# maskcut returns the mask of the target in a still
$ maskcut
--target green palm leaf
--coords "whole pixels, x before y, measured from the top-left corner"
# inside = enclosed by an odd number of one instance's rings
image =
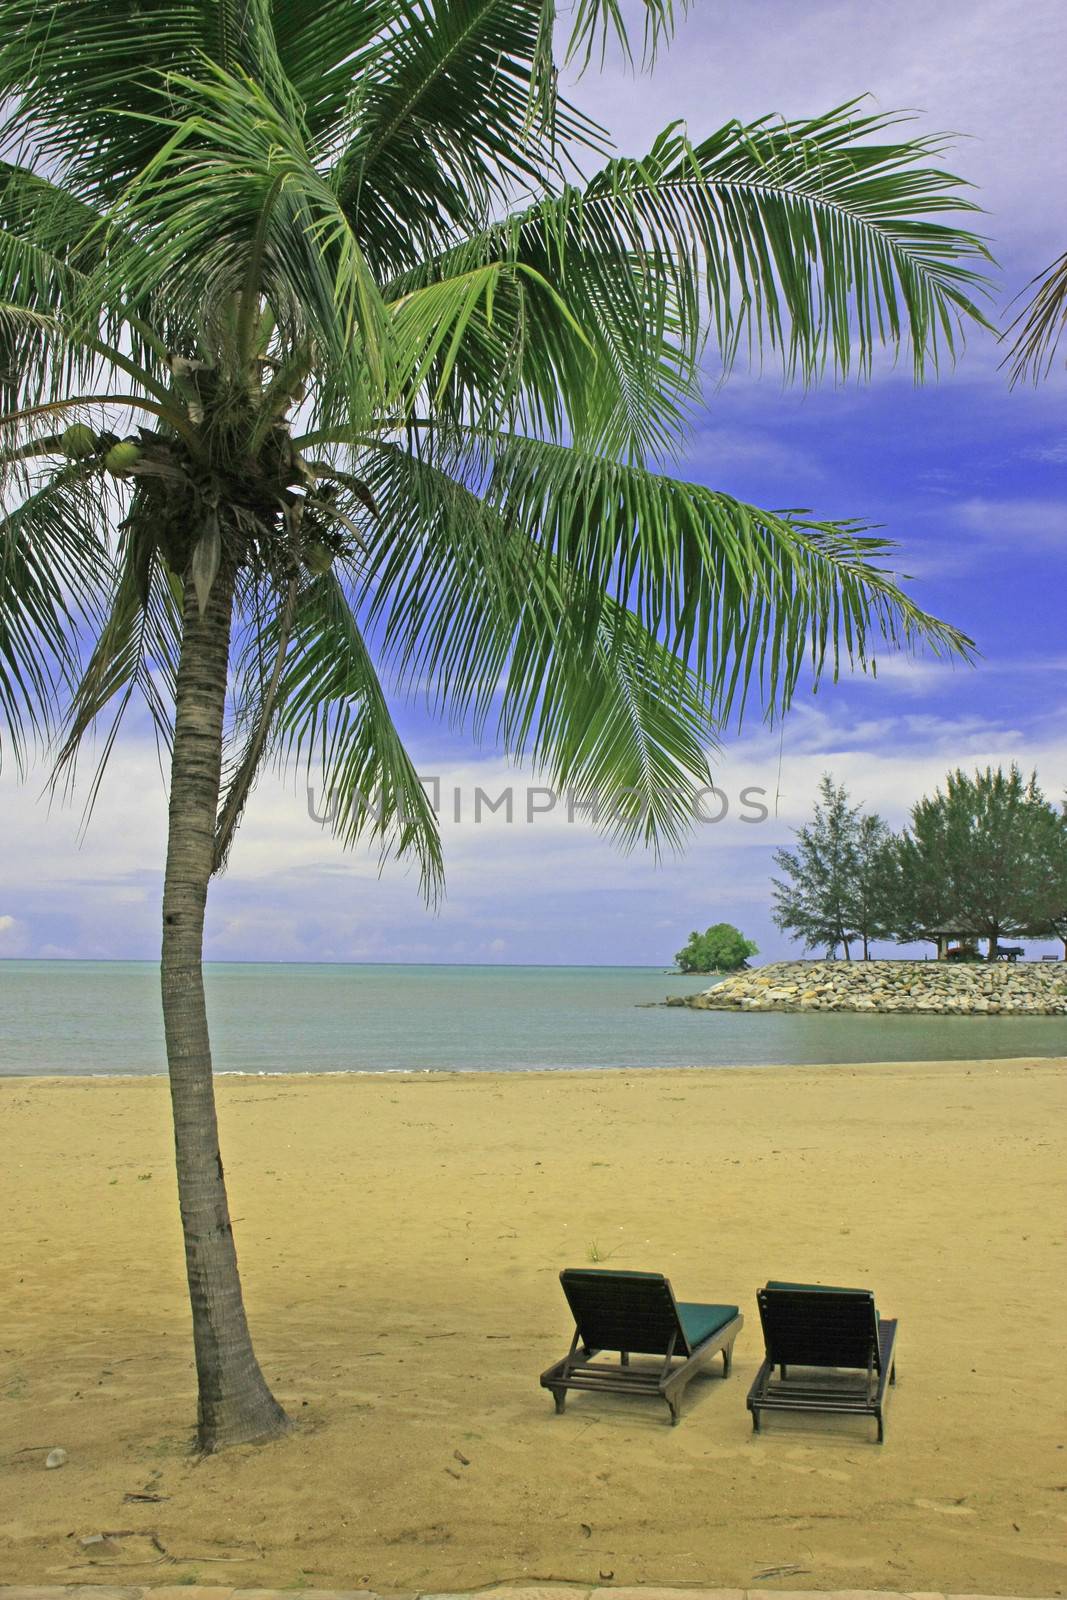
[[[253,80],[211,67],[201,81],[173,73],[168,81],[173,104],[169,139],[124,192],[113,216],[123,232],[108,260],[107,275],[120,277],[130,306],[147,310],[158,296],[164,297],[180,325],[193,331],[213,322],[227,330],[226,308],[236,302],[250,309],[249,330],[258,332],[261,300],[269,305],[288,354],[303,338],[311,341],[315,361],[332,375],[318,398],[324,415],[340,404],[348,415],[366,413],[372,394],[387,401],[393,387],[389,318],[382,297],[328,182],[312,164],[300,125]],[[226,361],[225,341],[209,353],[218,361]],[[249,346],[238,352],[245,361],[257,352]],[[240,312],[230,334],[239,342]]]
[[[838,371],[869,368],[877,344],[910,345],[916,373],[958,347],[961,322],[982,319],[973,298],[986,284],[977,264],[990,259],[980,240],[937,215],[972,210],[957,178],[927,163],[942,150],[938,139],[874,142],[900,119],[861,115],[854,103],[818,119],[792,123],[731,123],[696,146],[676,129],[667,129],[642,161],[613,160],[582,189],[572,186],[482,231],[394,281],[391,293],[495,259],[526,263],[556,287],[602,358],[588,384],[610,393],[617,374],[617,415],[630,414],[629,437],[635,439],[691,388],[702,347],[703,307],[711,305],[722,358],[729,366],[742,345],[779,349],[788,372],[813,380],[830,361]],[[611,449],[626,433],[617,431],[595,442]],[[528,386],[540,402],[536,370]]]
[[[85,491],[85,469],[73,464],[48,472],[41,481],[30,485],[20,504],[0,519],[0,761],[5,751],[4,732],[17,768],[24,765],[32,739],[47,739],[62,712],[62,696],[69,692],[78,672],[78,628],[96,624],[109,577],[109,561],[95,505]]]
[[[169,745],[175,683],[180,644],[181,590],[160,559],[150,518],[135,512],[124,525],[116,563],[118,570],[110,600],[85,669],[71,691],[63,741],[56,761],[53,782],[63,775],[73,787],[77,759],[84,737],[107,708],[114,707],[111,722],[106,732],[86,804],[86,814],[91,813],[102,776],[126,712],[136,695],[147,707],[162,745]]]
[[[371,50],[360,78],[358,125],[337,166],[337,192],[376,268],[388,274],[442,245],[449,230],[477,226],[516,184],[539,186],[554,162],[545,113],[555,106],[552,96],[551,7],[524,0],[454,0],[433,6],[428,0],[397,0],[395,30]],[[567,134],[579,137],[584,125],[563,111]]]
[[[319,772],[330,807],[332,832],[346,844],[367,839],[378,844],[383,856],[410,854],[418,864],[424,889],[432,900],[439,894],[443,881],[443,864],[436,820],[428,797],[396,729],[370,653],[336,576],[326,573],[306,585],[300,597],[289,651],[279,685],[271,748],[277,757],[302,763],[310,774]]]
[[[1054,262],[1030,285],[1035,291],[1030,301],[1008,331],[1017,334],[1006,361],[1009,365],[1012,385],[1029,374],[1035,383],[1050,372],[1060,339],[1067,328],[1067,252]]]

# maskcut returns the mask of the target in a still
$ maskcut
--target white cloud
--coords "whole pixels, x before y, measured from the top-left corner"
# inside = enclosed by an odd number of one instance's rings
[[[713,483],[735,483],[738,475],[753,472],[788,473],[794,482],[824,481],[827,471],[813,454],[759,427],[758,423],[746,424],[745,429],[717,426],[712,419],[712,413],[707,413],[708,420],[695,426],[690,439],[687,460],[698,465],[702,474],[710,477]]]
[[[998,500],[975,497],[962,502],[955,509],[955,520],[991,548],[1012,549],[1024,546],[1030,550],[1039,549],[1067,552],[1067,500],[1050,498],[1021,498]]]
[[[22,922],[12,914],[2,914],[0,918],[0,954],[11,957],[23,954],[27,946],[26,930]]]
[[[902,653],[895,653],[876,658],[876,670],[869,675],[857,677],[854,682],[877,694],[887,687],[911,697],[917,697],[968,680],[976,669],[957,658],[939,658],[912,656]]]
[[[974,572],[977,561],[989,562],[1002,555],[1023,555],[1045,561],[1067,551],[1067,500],[1051,496],[998,498],[973,496],[945,504],[939,511],[939,533],[895,556],[910,579],[961,577]]]
[[[1046,446],[1033,446],[1023,450],[1023,455],[1028,459],[1054,465],[1067,464],[1067,443],[1056,442]]]

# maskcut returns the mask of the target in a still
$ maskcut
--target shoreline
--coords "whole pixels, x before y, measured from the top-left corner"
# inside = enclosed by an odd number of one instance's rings
[[[1061,1584],[1063,1457],[1055,1403],[1066,1387],[1056,1343],[1067,1313],[1059,1200],[1067,1159],[1067,1059],[498,1073],[228,1074],[215,1085],[232,1214],[252,1335],[268,1381],[299,1427],[286,1440],[198,1461],[189,1454],[196,1395],[164,1076],[39,1077],[0,1081],[0,1122],[10,1159],[0,1166],[0,1203],[18,1224],[0,1234],[0,1279],[10,1286],[0,1378],[0,1568],[10,1583],[115,1582],[78,1541],[120,1527],[123,1582],[152,1583],[159,1561],[149,1530],[171,1555],[170,1584],[451,1593],[548,1574],[570,1582],[752,1588],[758,1570],[789,1568],[791,1588],[1052,1595]],[[730,1376],[691,1384],[677,1429],[654,1401],[579,1394],[558,1418],[537,1377],[565,1351],[571,1331],[557,1273],[590,1262],[668,1274],[680,1299],[738,1303],[745,1317]],[[900,1327],[900,1369],[882,1448],[858,1419],[777,1419],[754,1436],[744,1398],[763,1352],[754,1291],[770,1277],[869,1286]],[[62,1471],[46,1472],[29,1448],[60,1445],[69,1453]],[[1014,1283],[1027,1286],[1018,1316],[990,1315]]]
[[[215,1068],[213,1080],[246,1079],[299,1083],[323,1079],[351,1078],[371,1080],[379,1079],[508,1081],[549,1076],[591,1078],[618,1075],[658,1078],[671,1073],[717,1075],[823,1072],[899,1071],[935,1068],[1027,1068],[1038,1065],[1067,1067],[1067,1052],[1048,1055],[1026,1054],[1020,1056],[899,1058],[813,1062],[668,1063],[661,1066],[588,1065],[455,1068],[451,1067],[319,1068],[297,1071]],[[165,1066],[137,1072],[79,1072],[5,1071],[0,1074],[0,1082],[37,1082],[57,1085],[98,1081],[124,1083],[165,1080],[169,1074]]]

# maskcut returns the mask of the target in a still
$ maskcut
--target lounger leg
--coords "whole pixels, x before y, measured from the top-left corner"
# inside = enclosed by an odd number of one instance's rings
[[[878,1431],[877,1442],[881,1445],[884,1441],[884,1424],[882,1412],[880,1408],[876,1414],[876,1418]]]
[[[784,1381],[787,1377],[787,1367],[784,1363],[780,1365],[780,1378]]]
[[[758,1434],[761,1430],[761,1426],[759,1410],[757,1407],[752,1407],[752,1414],[753,1431]]]
[[[724,1362],[724,1378],[728,1377],[731,1371],[732,1365],[733,1341],[731,1340],[723,1349],[722,1353]]]
[[[630,1357],[628,1351],[620,1351],[620,1357],[621,1365],[625,1367],[629,1365]]]
[[[555,1405],[555,1411],[557,1415],[564,1413],[566,1401],[566,1388],[558,1387],[552,1389]]]
[[[680,1395],[677,1399],[670,1396],[666,1396],[667,1403],[670,1410],[671,1420],[671,1425],[676,1426],[680,1420]]]

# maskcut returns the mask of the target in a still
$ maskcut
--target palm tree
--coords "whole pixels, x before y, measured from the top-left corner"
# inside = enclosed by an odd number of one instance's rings
[[[205,903],[263,762],[295,760],[321,767],[340,838],[416,859],[429,897],[440,889],[441,854],[432,811],[392,720],[389,697],[414,693],[576,794],[619,793],[610,824],[622,841],[679,842],[690,818],[682,789],[706,782],[709,736],[751,696],[773,715],[786,708],[801,677],[868,663],[878,641],[965,652],[963,636],[918,608],[878,563],[887,546],[852,523],[767,511],[652,469],[682,447],[710,322],[722,361],[767,348],[801,379],[868,366],[879,343],[908,350],[920,377],[974,317],[982,245],[946,215],[966,205],[929,139],[899,139],[888,120],[847,106],[806,122],[729,123],[698,143],[671,126],[641,161],[609,156],[602,132],[558,93],[551,0],[135,0],[1,0],[0,82],[9,159],[0,172],[1,430],[10,495],[0,579],[0,693],[9,757],[22,764],[47,739],[69,779],[82,736],[106,713],[105,760],[127,706],[141,694],[170,753],[169,827],[163,900],[162,997],[198,1381],[200,1448],[272,1436],[288,1426],[256,1363],[245,1319],[217,1135],[201,962]],[[578,0],[570,50],[587,56],[619,22],[615,0]],[[670,31],[671,0],[645,0],[651,47]]]

